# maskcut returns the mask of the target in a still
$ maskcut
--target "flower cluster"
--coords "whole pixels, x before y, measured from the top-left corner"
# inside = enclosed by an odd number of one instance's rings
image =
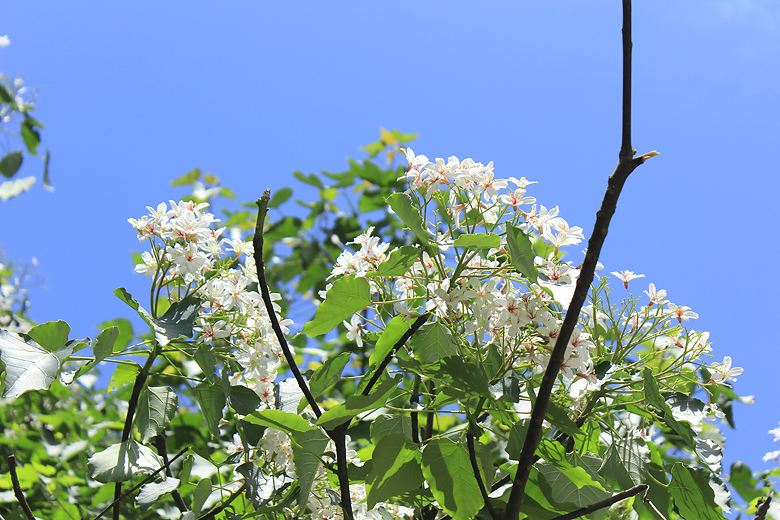
[[[282,351],[259,293],[251,288],[258,281],[251,243],[235,238],[221,238],[224,228],[212,229],[214,223],[218,222],[214,215],[205,211],[209,205],[190,201],[170,202],[170,210],[164,202],[154,208],[149,207],[149,214],[138,219],[128,219],[138,233],[139,242],[151,241],[151,250],[142,254],[143,263],[137,265],[135,270],[153,279],[154,284],[168,289],[169,299],[179,299],[190,295],[201,300],[199,336],[196,342],[210,344],[224,340],[235,348],[234,360],[242,368],[229,377],[232,384],[240,384],[252,389],[267,403],[273,403],[274,389],[273,385],[283,358]],[[285,333],[289,332],[290,321],[277,315]],[[277,300],[282,296],[273,293],[272,299]],[[280,307],[275,304],[275,312],[280,312]],[[243,263],[236,262],[243,256]]]

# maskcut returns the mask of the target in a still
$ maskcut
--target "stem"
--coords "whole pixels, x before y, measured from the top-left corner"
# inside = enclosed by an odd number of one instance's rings
[[[414,411],[410,413],[411,418],[412,440],[415,444],[419,444],[419,433],[418,412]],[[410,398],[410,402],[414,404],[419,404],[419,389],[421,382],[421,376],[415,374],[412,394]]]
[[[347,467],[346,444],[346,432],[349,426],[349,420],[331,430],[326,431],[334,442],[336,449],[337,466],[336,471],[339,482],[339,486],[341,498],[341,503],[344,516],[347,520],[353,520],[354,517],[352,507],[349,486],[349,480]]]
[[[136,378],[131,397],[128,403],[128,409],[121,439],[122,444],[130,439],[132,430],[133,419],[140,395],[157,354],[158,346],[155,341],[155,344],[150,352],[146,362],[139,373]],[[125,495],[122,494],[122,483],[118,481],[115,485],[113,520],[119,520],[120,510],[120,501]]]
[[[246,481],[240,488],[230,495],[226,501],[221,504],[210,511],[204,515],[200,516],[197,520],[207,520],[213,518],[218,514],[224,510],[228,505],[245,491],[247,485]]]
[[[423,436],[423,441],[426,441],[432,437],[435,415],[433,408],[428,414],[426,418],[426,425],[425,430]],[[429,383],[429,390],[430,398],[429,405],[433,403],[435,399],[435,384],[432,379]]]
[[[295,362],[284,334],[277,319],[266,280],[263,258],[263,238],[264,224],[268,203],[270,199],[270,189],[267,189],[256,203],[258,207],[258,213],[253,241],[254,256],[261,294],[275,334],[284,354],[287,363],[308,403],[312,408],[318,419],[322,413],[315,399]]]
[[[383,373],[390,361],[397,351],[422,325],[426,323],[431,313],[424,313],[418,317],[412,325],[396,343],[391,350],[379,365],[365,389],[362,391],[363,395],[369,395],[371,390]]]
[[[470,460],[473,472],[475,477],[481,494],[485,504],[493,520],[497,520],[501,517],[497,513],[492,504],[489,497],[483,481],[477,460],[474,442],[474,437],[471,433],[467,433],[466,437]]]
[[[15,456],[12,454],[7,457],[9,466],[14,494],[28,520],[36,520],[27,502],[20,485],[16,471],[16,465]]]
[[[165,430],[155,437],[154,443],[159,455],[163,458],[164,466],[166,469],[166,475],[172,478],[173,476],[169,466],[175,458],[169,462],[168,459],[167,449],[165,439]],[[171,492],[172,497],[178,508],[182,513],[186,512],[187,508],[177,488]]]
[[[630,142],[631,110],[631,0],[623,0],[623,94],[622,143],[617,167],[609,179],[608,186],[591,235],[582,269],[576,285],[575,291],[540,386],[523,448],[519,460],[518,468],[506,510],[506,520],[517,520],[523,503],[524,492],[534,461],[534,454],[541,437],[543,420],[553,387],[564,359],[565,351],[578,320],[580,311],[585,301],[593,279],[597,262],[608,231],[609,224],[617,206],[618,198],[625,182],[632,171],[658,152],[650,152],[636,158]]]
[[[649,489],[648,484],[641,484],[603,500],[582,508],[566,514],[556,517],[551,520],[572,520],[603,508],[608,507],[620,501],[640,493]]]
[[[769,506],[773,496],[771,492],[765,499],[761,498],[758,502],[755,515],[753,520],[765,520],[767,514],[769,510]]]

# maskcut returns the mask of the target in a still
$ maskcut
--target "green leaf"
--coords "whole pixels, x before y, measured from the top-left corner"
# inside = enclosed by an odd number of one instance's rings
[[[368,496],[368,508],[373,509],[377,502],[383,502],[399,494],[414,490],[422,486],[424,482],[421,466],[421,454],[417,446],[401,434],[392,433],[381,438],[376,444],[372,455],[373,465],[366,481]]]
[[[109,382],[108,391],[112,392],[118,389],[132,381],[134,381],[140,370],[140,366],[136,363],[128,364],[123,363],[117,365],[113,373]]]
[[[382,438],[388,435],[393,434],[403,435],[407,440],[412,441],[411,418],[407,415],[400,415],[382,414],[377,417],[371,422],[370,429],[370,438],[375,445]]]
[[[466,392],[480,395],[489,398],[493,397],[490,391],[488,382],[478,365],[469,360],[464,360],[460,355],[454,355],[445,357],[435,362],[423,365],[420,369],[421,374],[443,381],[449,386]]]
[[[140,489],[139,493],[136,497],[136,502],[141,510],[144,511],[156,503],[160,497],[175,490],[179,487],[180,480],[175,478],[167,477],[162,482],[158,483],[152,482],[145,485]]]
[[[315,398],[320,396],[328,388],[340,380],[342,372],[349,360],[350,354],[346,351],[337,356],[329,358],[319,367],[315,371],[309,383],[311,393]]]
[[[163,465],[162,459],[149,448],[141,445],[133,439],[121,443],[112,445],[100,452],[96,453],[89,458],[88,465],[91,477],[95,480],[102,483],[127,481],[137,475],[152,473]]]
[[[588,468],[573,464],[565,454],[565,448],[558,443],[551,439],[542,439],[537,450],[540,456],[553,468],[565,475],[566,482],[559,480],[561,476],[547,468],[540,470],[551,485],[559,491],[559,496],[568,496],[573,493],[569,484],[578,489],[593,487],[596,491],[605,492],[604,486],[598,481],[595,471],[590,472]],[[557,502],[572,501],[581,506],[586,504],[585,500],[580,502],[571,498],[559,499],[554,497]],[[560,485],[556,487],[549,477],[553,477]],[[594,492],[590,490],[586,494],[592,497]],[[577,495],[578,499],[584,496]],[[606,497],[602,496],[598,501]]]
[[[689,447],[695,447],[695,441],[690,426],[676,420],[671,409],[662,396],[652,371],[650,368],[645,368],[643,373],[644,383],[644,394],[648,402],[663,412],[663,421],[679,434]]]
[[[410,341],[415,358],[426,364],[435,362],[443,359],[449,356],[458,356],[458,349],[450,331],[438,321],[431,323],[427,323],[419,328],[417,332],[413,335]]]
[[[290,198],[293,192],[290,188],[282,188],[274,193],[271,199],[268,203],[268,208],[275,208],[279,206]]]
[[[196,518],[202,512],[202,508],[206,500],[212,492],[212,484],[209,478],[205,478],[200,480],[192,494],[192,501],[191,508]]]
[[[510,254],[512,265],[531,282],[537,283],[538,279],[538,271],[534,264],[534,259],[536,255],[533,250],[531,243],[527,235],[519,228],[507,226],[507,247]]]
[[[381,362],[392,350],[395,344],[409,331],[410,327],[408,320],[405,316],[399,315],[392,318],[380,336],[372,353],[369,359],[369,364],[373,366]]]
[[[463,234],[457,237],[454,242],[455,247],[478,249],[491,249],[500,247],[500,236],[492,233],[486,234],[482,233],[476,234]]]
[[[134,310],[138,311],[139,308],[139,304],[125,288],[121,287],[114,290],[114,294],[121,300],[124,302]]]
[[[21,150],[17,150],[9,152],[0,159],[0,173],[10,179],[19,169],[23,160],[23,155]]]
[[[230,394],[228,398],[230,407],[237,413],[240,415],[247,415],[256,411],[261,401],[260,397],[252,390],[242,385],[233,385],[230,390]]]
[[[202,172],[201,168],[195,168],[181,176],[170,182],[169,186],[177,186],[188,185],[192,184],[199,179]]]
[[[306,175],[301,172],[296,170],[293,173],[294,176],[303,182],[321,189],[324,187],[322,181],[314,174],[310,174]]]
[[[144,391],[139,399],[137,413],[135,420],[136,425],[142,437],[142,443],[146,444],[152,439],[164,430],[176,413],[178,406],[178,396],[172,388],[166,386],[162,387],[149,387]]]
[[[216,357],[212,345],[205,343],[201,343],[198,347],[193,357],[196,362],[208,380],[209,379],[212,383],[211,379],[216,376]]]
[[[682,518],[694,518],[702,520],[721,520],[725,518],[720,507],[715,503],[715,494],[707,480],[701,476],[694,470],[678,462],[674,464],[671,471],[672,479],[669,488],[675,505],[679,510]]]
[[[316,309],[314,318],[304,325],[303,333],[312,338],[329,332],[353,314],[363,309],[371,304],[370,289],[369,282],[364,278],[349,276],[338,279],[328,291],[325,299],[320,306]]]
[[[646,482],[647,473],[647,465],[650,461],[650,451],[643,439],[635,437],[615,439],[604,454],[602,466],[598,471],[608,484],[616,489],[627,489]]]
[[[34,155],[37,155],[37,147],[40,143],[40,135],[36,127],[40,128],[41,126],[39,122],[33,118],[25,114],[25,118],[21,125],[20,132],[23,140],[29,152]]]
[[[194,325],[203,302],[198,298],[190,296],[172,304],[161,318],[153,318],[147,315],[148,321],[155,332],[155,337],[162,347],[166,345],[171,341],[180,338],[192,338]]]
[[[378,408],[384,406],[390,396],[395,390],[402,379],[400,375],[394,378],[386,380],[371,394],[367,396],[361,395],[355,395],[348,397],[343,403],[336,405],[323,413],[317,421],[317,425],[327,429],[335,427],[349,420],[356,415],[362,412]]]
[[[413,133],[403,133],[397,130],[391,130],[390,132],[399,142],[403,143],[407,143],[417,138],[419,134]]]
[[[74,377],[76,379],[83,374],[90,370],[104,359],[112,354],[116,340],[119,335],[119,328],[112,326],[102,331],[98,336],[92,348],[95,359],[78,369]]]
[[[396,214],[417,237],[420,242],[424,245],[429,245],[428,234],[424,227],[422,219],[419,210],[412,201],[410,197],[403,193],[395,193],[386,198],[387,202]]]
[[[225,405],[225,396],[220,384],[210,384],[202,382],[193,388],[193,390],[210,431],[214,437],[219,437],[219,423],[223,416],[223,409]]]
[[[51,321],[33,327],[27,334],[41,346],[50,352],[54,352],[62,347],[66,344],[70,330],[69,325],[65,322],[61,320],[55,322]]]
[[[292,433],[291,438],[291,442],[296,473],[298,477],[298,482],[301,488],[298,497],[298,502],[301,507],[306,507],[311,489],[321,463],[321,458],[325,450],[330,439],[325,433],[318,429],[312,429],[305,431],[297,431]]]
[[[421,249],[417,247],[405,245],[392,252],[386,260],[379,265],[376,272],[370,274],[374,276],[403,276],[413,266],[416,260],[420,257]]]
[[[300,432],[305,432],[317,429],[310,425],[308,421],[299,415],[282,411],[282,410],[267,409],[265,410],[257,411],[245,417],[244,420],[250,423],[281,430],[287,433]]]
[[[15,105],[15,101],[13,97],[4,85],[0,84],[0,101],[7,103],[11,103]]]
[[[569,417],[568,412],[553,402],[549,402],[545,415],[547,420],[548,420],[557,428],[570,436],[580,435],[584,433],[579,429],[574,421]]]
[[[369,153],[369,158],[374,157],[385,148],[385,143],[381,140],[376,141],[365,146],[360,147],[359,149],[365,151]]]
[[[118,330],[118,335],[113,344],[114,351],[120,351],[128,346],[133,336],[133,331],[131,322],[125,318],[120,318],[103,322],[96,327],[104,331],[112,327],[116,327]],[[99,341],[100,336],[98,336]],[[93,346],[94,351],[95,346]]]
[[[439,438],[433,440],[426,446],[422,456],[422,467],[423,473],[436,499],[445,511],[455,520],[472,520],[484,504],[471,465],[467,445],[459,444],[447,438]]]
[[[3,396],[16,398],[28,390],[47,390],[59,373],[61,367],[66,358],[72,354],[74,343],[70,342],[53,352],[43,347],[28,335],[15,333],[5,330],[0,330],[0,358],[5,366],[5,391]],[[59,336],[42,332],[48,329],[40,329],[38,334],[48,341],[50,346],[59,342]]]
[[[510,459],[515,460],[519,460],[522,449],[526,438],[528,427],[530,421],[526,419],[522,420],[519,420],[513,424],[510,430],[506,451]]]
[[[729,482],[734,489],[746,502],[750,502],[762,496],[766,495],[766,491],[763,487],[756,489],[760,482],[753,477],[752,472],[749,467],[740,461],[731,464]]]

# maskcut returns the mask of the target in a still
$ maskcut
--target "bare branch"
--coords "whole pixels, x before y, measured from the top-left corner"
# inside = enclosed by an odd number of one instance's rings
[[[606,237],[611,219],[616,209],[618,199],[624,184],[631,172],[648,158],[658,154],[653,152],[635,158],[631,141],[631,0],[623,0],[623,64],[623,96],[622,141],[618,165],[609,179],[607,189],[596,219],[581,272],[571,301],[537,395],[525,441],[519,460],[518,468],[506,510],[506,520],[517,520],[522,506],[525,488],[535,459],[535,452],[541,437],[542,426],[550,396],[564,358],[567,346],[578,320],[580,311],[585,301],[593,278],[600,253]]]
[[[424,313],[418,317],[412,325],[396,343],[391,350],[379,365],[365,389],[362,391],[363,395],[368,395],[373,387],[384,372],[385,369],[397,351],[422,325],[426,323],[431,313]]]
[[[473,472],[475,477],[481,494],[488,510],[493,520],[497,520],[500,518],[493,506],[481,476],[481,474],[476,456],[476,452],[474,442],[474,437],[471,433],[467,433],[466,437],[470,460]]]
[[[254,256],[261,294],[274,331],[281,347],[287,363],[308,403],[318,418],[323,414],[295,362],[285,336],[277,319],[266,280],[263,258],[263,242],[264,223],[270,196],[270,189],[267,189],[256,203],[258,207],[258,213],[253,241]]]
[[[765,499],[763,498],[759,499],[757,506],[756,513],[753,520],[765,520],[767,514],[769,510],[770,503],[773,497],[771,492]]]
[[[15,456],[12,454],[7,457],[8,460],[14,494],[28,520],[36,520],[28,504],[21,488],[16,470],[16,465]]]
[[[585,515],[603,508],[609,507],[613,504],[647,490],[650,488],[647,484],[641,484],[608,498],[572,512],[556,517],[551,520],[571,520]]]

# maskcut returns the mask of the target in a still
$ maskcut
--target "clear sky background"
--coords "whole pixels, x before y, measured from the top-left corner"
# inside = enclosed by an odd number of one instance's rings
[[[201,2],[26,2],[0,1],[0,35],[7,34],[13,43],[0,51],[0,72],[24,75],[27,85],[39,87],[36,115],[46,126],[41,138],[51,151],[52,194],[37,186],[19,198],[0,204],[0,240],[9,256],[22,261],[36,258],[47,283],[31,291],[31,317],[38,321],[66,319],[74,337],[96,336],[96,323],[131,313],[111,292],[122,285],[135,294],[146,293],[148,279],[134,273],[130,250],[142,250],[126,218],[143,216],[146,207],[186,194],[167,183],[196,166],[212,172],[244,200],[255,200],[266,187],[299,186],[291,171],[346,170],[346,157],[364,158],[358,147],[378,139],[380,126],[421,135],[412,148],[430,157],[455,156],[494,163],[497,177],[524,176],[539,182],[528,193],[589,233],[620,147],[621,2],[600,0],[557,2],[239,2],[212,4]],[[637,0],[634,7],[634,146],[640,154],[657,149],[661,154],[636,170],[626,184],[601,259],[607,271],[630,270],[647,275],[630,286],[638,294],[652,282],[677,304],[688,305],[702,317],[690,327],[710,332],[717,362],[729,354],[745,371],[735,386],[740,395],[756,395],[754,406],[736,404],[737,431],[727,431],[727,464],[741,458],[755,470],[775,466],[761,461],[763,454],[778,448],[766,432],[780,422],[778,367],[778,174],[780,55],[780,2],[769,0]],[[31,159],[20,175],[40,175],[41,164]]]

